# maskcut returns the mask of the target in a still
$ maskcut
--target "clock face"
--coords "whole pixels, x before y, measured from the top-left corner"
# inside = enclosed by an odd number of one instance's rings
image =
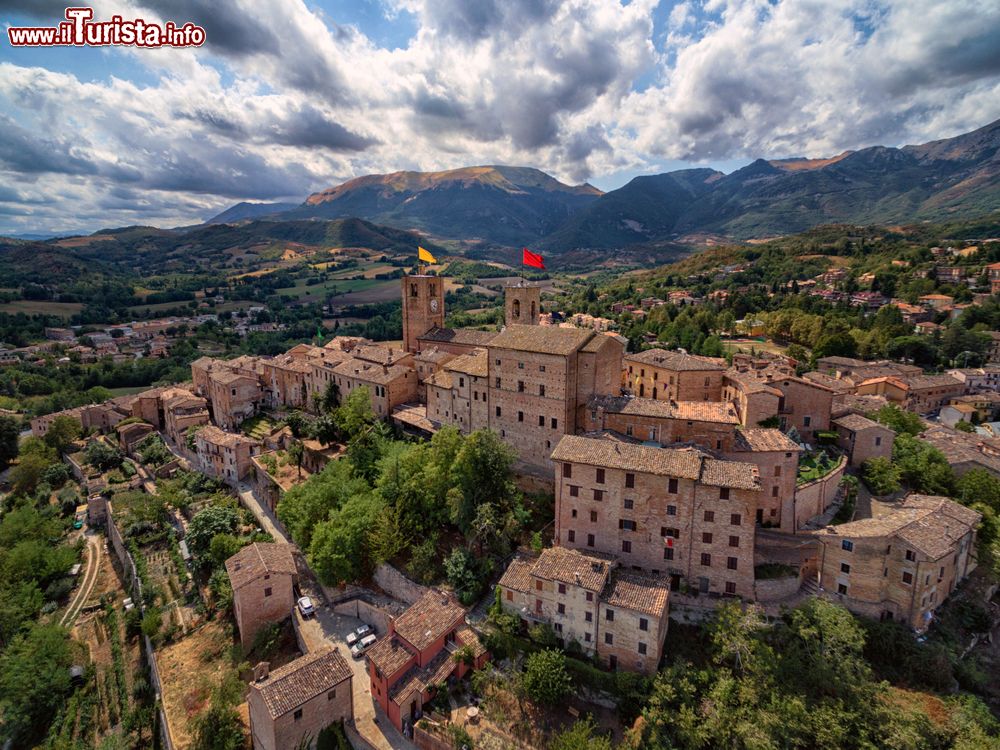
[[[438,308],[438,301],[437,299],[434,299],[430,300],[430,308],[432,312],[437,312]]]

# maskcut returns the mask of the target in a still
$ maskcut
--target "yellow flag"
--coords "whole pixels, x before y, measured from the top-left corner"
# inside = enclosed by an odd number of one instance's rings
[[[419,260],[429,263],[437,263],[437,262],[433,255],[423,247],[418,246],[418,256]]]

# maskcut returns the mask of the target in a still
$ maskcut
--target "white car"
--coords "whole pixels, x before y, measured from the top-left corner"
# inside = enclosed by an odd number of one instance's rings
[[[353,658],[358,659],[364,654],[366,650],[372,646],[377,640],[377,636],[373,634],[364,637],[352,647],[351,652]]]
[[[307,596],[303,596],[298,599],[297,606],[302,617],[305,618],[315,615],[315,609],[311,598]]]
[[[363,624],[347,635],[346,640],[347,645],[351,646],[357,642],[360,639],[372,633],[372,629],[368,624]]]

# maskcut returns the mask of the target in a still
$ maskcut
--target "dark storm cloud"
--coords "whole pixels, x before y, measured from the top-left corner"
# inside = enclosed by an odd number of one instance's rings
[[[150,189],[196,193],[241,198],[267,199],[305,192],[303,179],[297,176],[306,172],[300,165],[290,164],[281,169],[270,166],[263,157],[255,153],[233,150],[211,150],[203,154],[182,149],[176,149],[155,162],[143,179],[142,186]]]
[[[187,112],[176,112],[177,117],[199,123],[219,134],[228,137],[241,137],[246,134],[246,130],[242,124],[231,118],[219,112],[215,112],[201,108]]]
[[[156,11],[165,19],[180,23],[191,22],[204,28],[206,33],[206,47],[220,53],[237,57],[259,54],[278,55],[281,49],[280,41],[273,30],[232,3],[215,0],[143,0],[142,5]]]
[[[485,38],[501,28],[507,31],[543,22],[555,13],[560,4],[554,0],[434,0],[427,3],[426,12],[428,23],[442,34],[466,40],[477,40]]]
[[[74,152],[73,144],[63,140],[37,138],[16,123],[8,116],[0,114],[0,162],[8,168],[16,172],[32,174],[51,173],[59,173],[73,175],[94,175],[98,173],[98,165],[89,159]]]
[[[374,139],[365,137],[350,131],[342,125],[330,119],[321,111],[311,106],[306,106],[289,114],[282,122],[273,124],[264,131],[264,138],[270,142],[290,146],[312,148],[323,148],[338,152],[355,152],[362,151],[379,142]]]

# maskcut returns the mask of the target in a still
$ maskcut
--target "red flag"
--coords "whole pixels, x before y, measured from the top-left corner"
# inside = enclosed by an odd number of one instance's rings
[[[523,248],[523,256],[522,263],[524,265],[544,270],[545,268],[542,255],[531,252],[527,248]]]

